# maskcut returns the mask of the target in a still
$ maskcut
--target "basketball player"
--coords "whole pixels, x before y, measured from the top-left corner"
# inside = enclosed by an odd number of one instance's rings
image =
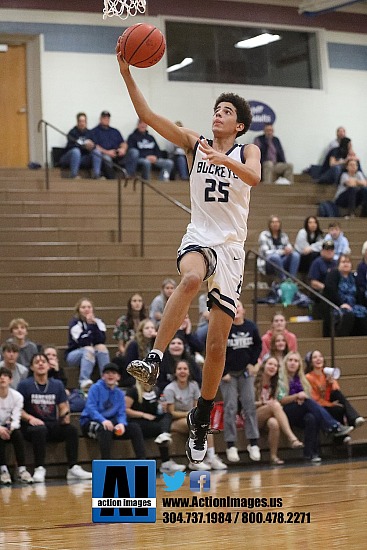
[[[242,146],[235,144],[235,139],[247,131],[251,122],[251,111],[246,101],[235,94],[222,94],[215,103],[212,121],[213,140],[207,140],[195,131],[180,127],[152,111],[130,73],[129,66],[120,53],[118,40],[116,51],[120,70],[137,115],[164,138],[187,151],[194,150],[194,157],[190,177],[191,203],[191,221],[178,251],[177,265],[182,279],[167,303],[162,318],[153,349],[143,361],[132,361],[126,370],[137,379],[152,386],[156,382],[163,353],[187,314],[190,304],[200,289],[203,281],[208,280],[208,305],[210,312],[201,394],[196,407],[188,413],[189,438],[186,445],[186,450],[189,460],[196,464],[203,461],[207,448],[207,435],[210,423],[210,414],[222,375],[225,362],[227,339],[234,318],[241,289],[244,266],[244,243],[246,236],[251,187],[259,184],[261,172],[259,148],[253,144]]]

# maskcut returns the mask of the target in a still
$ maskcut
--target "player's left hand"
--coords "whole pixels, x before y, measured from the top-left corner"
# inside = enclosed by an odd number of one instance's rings
[[[209,145],[206,139],[200,139],[198,140],[199,144],[199,150],[201,151],[205,154],[204,159],[204,160],[208,160],[211,164],[220,165],[222,165],[227,157],[226,156],[226,155],[215,150]]]

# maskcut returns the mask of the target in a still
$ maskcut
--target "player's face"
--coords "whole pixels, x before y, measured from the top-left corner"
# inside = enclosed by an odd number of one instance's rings
[[[320,351],[317,350],[313,352],[312,357],[312,364],[313,368],[321,369],[324,365],[324,358]]]
[[[224,135],[236,133],[244,129],[244,124],[237,121],[237,112],[235,108],[231,103],[227,102],[222,102],[217,105],[214,111],[213,119],[212,124],[212,130],[215,135]]]

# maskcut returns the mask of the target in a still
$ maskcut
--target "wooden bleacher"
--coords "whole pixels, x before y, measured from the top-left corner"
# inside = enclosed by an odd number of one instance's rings
[[[0,320],[3,341],[7,338],[9,321],[15,317],[24,317],[30,324],[30,338],[38,343],[55,343],[63,353],[67,339],[67,324],[72,315],[75,304],[80,297],[90,297],[95,304],[97,313],[108,325],[108,344],[112,357],[117,349],[112,337],[112,328],[118,316],[125,312],[127,300],[133,292],[141,292],[147,305],[159,291],[162,280],[168,276],[178,280],[175,259],[176,250],[189,219],[189,215],[149,189],[145,189],[145,258],[140,258],[140,188],[134,189],[132,183],[123,188],[122,243],[118,243],[117,214],[117,185],[115,181],[70,180],[62,179],[58,170],[50,170],[50,190],[45,189],[44,171],[0,169],[0,253],[3,260],[0,264]],[[293,186],[260,185],[252,191],[247,249],[257,249],[258,234],[265,228],[271,213],[280,216],[283,228],[293,241],[306,216],[317,213],[318,202],[331,198],[334,192],[332,186],[314,184],[305,176],[299,176]],[[336,364],[342,371],[341,387],[363,416],[367,417],[367,375],[365,371],[366,338],[343,338],[336,341]],[[322,338],[322,329],[320,320],[291,324],[289,328],[297,334],[301,354],[318,347],[329,359],[330,341]],[[359,262],[362,243],[366,240],[365,218],[340,219],[343,229],[350,241],[354,266]],[[155,184],[189,207],[189,191],[187,182],[160,182]],[[253,291],[245,288],[254,278],[252,259],[246,266],[244,287],[241,298],[251,319]],[[258,323],[261,334],[267,330],[272,316],[281,306],[259,305],[258,310]],[[97,458],[95,443],[81,438],[81,462]],[[60,445],[51,445],[48,462],[56,465],[65,462],[64,452],[58,452]],[[367,424],[351,434],[354,445],[367,443]],[[66,368],[70,387],[77,386],[78,370]],[[292,306],[285,309],[286,317],[308,314],[303,309]],[[173,446],[173,454],[183,455],[183,441],[178,437]],[[190,315],[195,323],[198,317],[197,302],[190,308]],[[217,451],[224,451],[223,439],[218,435]],[[156,456],[158,448],[153,444],[149,446],[150,456]],[[243,451],[247,446],[242,434],[238,446]],[[321,219],[321,226],[326,232],[329,219]]]

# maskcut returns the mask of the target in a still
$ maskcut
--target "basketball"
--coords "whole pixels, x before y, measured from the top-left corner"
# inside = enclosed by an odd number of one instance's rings
[[[145,68],[150,67],[158,63],[164,54],[166,45],[165,39],[160,30],[153,25],[142,23],[138,23],[126,29],[121,37],[120,44],[120,50],[124,58],[129,64],[139,68]]]

